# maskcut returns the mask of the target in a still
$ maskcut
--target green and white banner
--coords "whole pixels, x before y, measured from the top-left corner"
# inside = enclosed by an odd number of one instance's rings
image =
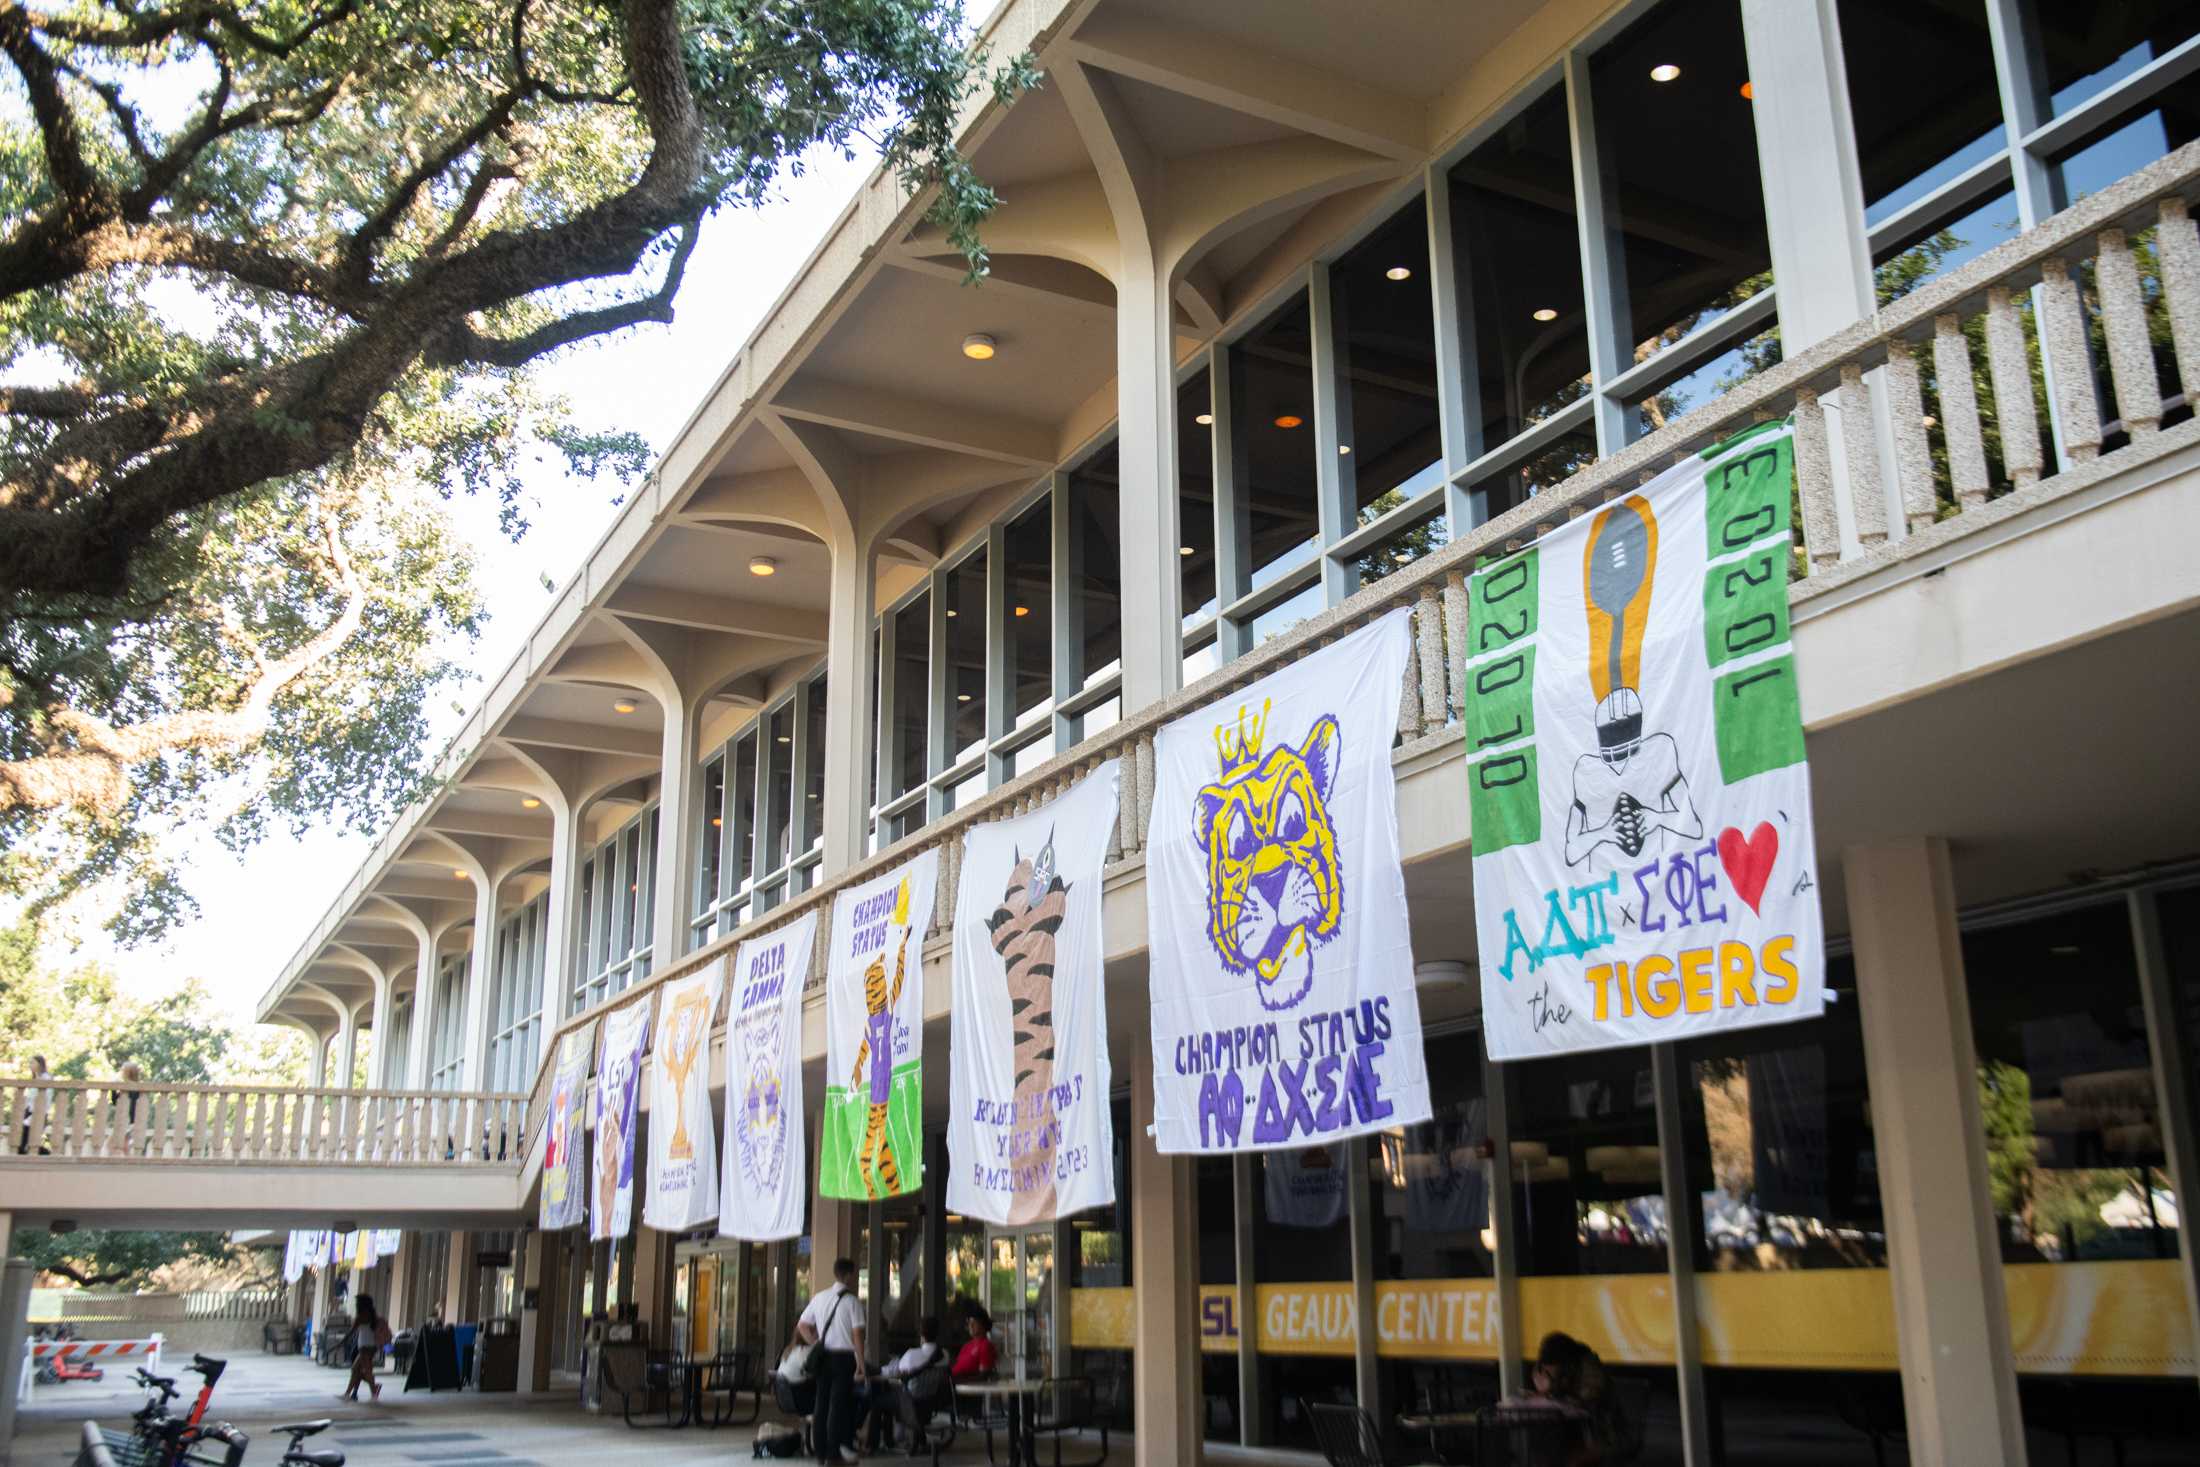
[[[1705,1032],[1813,1017],[1822,1011],[1824,957],[1811,803],[1788,614],[1793,464],[1790,428],[1771,423],[1720,445],[1477,573],[1470,581],[1466,712],[1474,878],[1486,1041],[1491,1058],[1505,1060],[1677,1039]]]
[[[922,1056],[924,1009],[923,941],[934,907],[939,851],[933,847],[905,865],[836,897],[827,963],[827,1043],[824,1122],[820,1154],[820,1194],[864,1201],[922,1190]]]

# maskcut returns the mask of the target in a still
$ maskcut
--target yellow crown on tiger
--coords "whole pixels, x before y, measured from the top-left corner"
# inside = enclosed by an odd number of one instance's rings
[[[1237,709],[1235,730],[1224,724],[1214,728],[1213,735],[1217,751],[1220,776],[1227,781],[1260,761],[1271,700],[1264,699],[1260,713],[1248,723],[1247,708],[1242,705]]]

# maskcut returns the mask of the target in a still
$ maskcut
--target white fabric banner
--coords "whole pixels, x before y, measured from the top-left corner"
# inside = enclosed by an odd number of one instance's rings
[[[538,1227],[546,1232],[580,1225],[586,1218],[587,1174],[585,1164],[588,1115],[585,1109],[587,1076],[592,1059],[597,1023],[593,1019],[561,1037],[552,1081],[541,1182]]]
[[[722,956],[695,973],[666,983],[659,989],[656,1034],[651,1070],[651,1132],[649,1182],[643,1222],[658,1231],[682,1232],[716,1218],[720,1201],[714,1123],[709,1104],[711,1029],[724,981],[727,962]]]
[[[999,1225],[1042,1222],[1115,1201],[1101,918],[1101,876],[1118,807],[1120,763],[1111,760],[1055,800],[1016,819],[977,825],[966,833],[954,934],[948,1209]]]
[[[593,1104],[594,1160],[590,1213],[590,1235],[593,1242],[625,1237],[631,1228],[634,1187],[635,1128],[637,1123],[640,1064],[649,1026],[650,1005],[636,1001],[604,1019],[604,1047]]]
[[[934,909],[939,850],[935,846],[904,865],[836,897],[827,967],[827,1058],[819,1188],[822,1196],[862,1200],[920,1190],[922,1183],[922,1037],[924,1008],[923,941]]]
[[[1769,424],[1665,471],[1650,483],[1473,576],[1469,591],[1467,727],[1474,883],[1486,1043],[1494,1060],[1676,1040],[1707,1032],[1807,1018],[1822,1013],[1824,960],[1811,799],[1788,617],[1792,440],[1786,424]]]
[[[805,1221],[807,1144],[801,1061],[802,999],[818,922],[814,906],[793,922],[742,943],[734,956],[729,1006],[725,1096],[726,1161],[719,1217],[720,1234],[759,1243],[800,1236]]]
[[[1427,1120],[1430,1110],[1400,854],[1391,756],[1410,637],[1408,609],[1403,608],[1161,731],[1156,740],[1156,788],[1147,858],[1156,1144],[1163,1153],[1216,1153],[1305,1147]]]

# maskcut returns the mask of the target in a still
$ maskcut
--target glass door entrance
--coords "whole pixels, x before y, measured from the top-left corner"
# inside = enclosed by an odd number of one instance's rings
[[[1040,1381],[1055,1375],[1055,1242],[1052,1226],[1029,1229],[989,1229],[986,1236],[987,1280],[986,1306],[994,1320],[994,1341],[1000,1357],[999,1371],[1005,1377]]]

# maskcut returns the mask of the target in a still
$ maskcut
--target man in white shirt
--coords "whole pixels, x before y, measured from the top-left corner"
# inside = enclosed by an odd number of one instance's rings
[[[858,1384],[864,1380],[865,1316],[863,1303],[856,1293],[857,1271],[853,1260],[842,1256],[833,1263],[834,1285],[811,1298],[795,1327],[798,1341],[817,1346],[813,1379],[818,1383],[814,1414],[816,1444],[820,1463],[854,1463],[861,1460],[854,1446],[859,1413]]]
[[[910,1395],[908,1381],[922,1371],[947,1359],[938,1341],[940,1323],[937,1316],[925,1315],[919,1323],[920,1343],[905,1351],[881,1368],[880,1377],[863,1394],[862,1404],[871,1421],[866,1450],[875,1453],[881,1450],[897,1422],[914,1430],[934,1401],[919,1402]]]

